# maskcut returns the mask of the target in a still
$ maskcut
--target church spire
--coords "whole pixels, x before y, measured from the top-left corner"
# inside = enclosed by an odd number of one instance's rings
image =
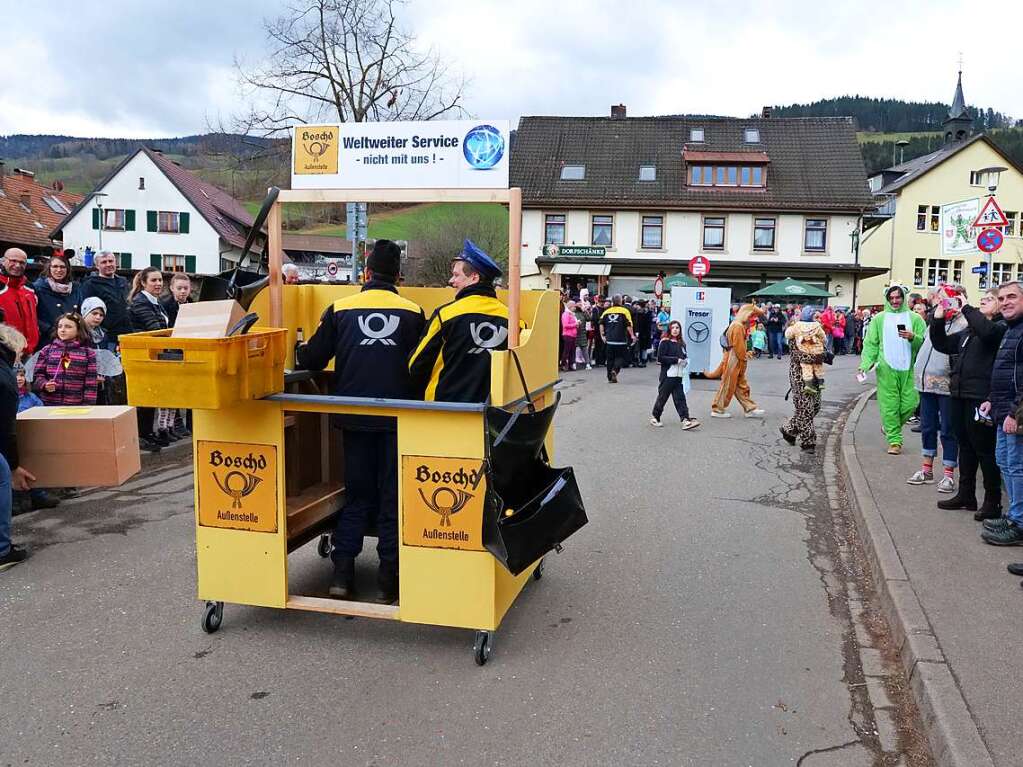
[[[973,135],[973,119],[966,106],[962,85],[962,70],[960,65],[955,93],[952,104],[942,125],[944,136],[944,143],[949,144],[963,140]]]
[[[962,71],[958,71],[958,79],[953,102],[948,114],[948,119],[955,119],[967,115],[965,102],[962,85]]]

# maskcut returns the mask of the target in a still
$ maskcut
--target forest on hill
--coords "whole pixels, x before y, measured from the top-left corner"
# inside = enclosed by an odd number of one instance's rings
[[[948,113],[949,104],[934,102],[912,102],[895,99],[880,99],[856,95],[825,99],[811,103],[772,107],[772,114],[779,117],[829,117],[833,116],[852,117],[860,131],[887,133],[896,132],[922,132],[939,131]],[[977,132],[1008,128],[1023,123],[991,108],[968,106],[967,110],[974,121],[974,128]]]

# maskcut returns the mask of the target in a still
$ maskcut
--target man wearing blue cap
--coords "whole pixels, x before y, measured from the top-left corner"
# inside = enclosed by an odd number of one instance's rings
[[[508,327],[508,308],[497,297],[493,282],[502,272],[488,254],[466,238],[462,252],[452,262],[452,276],[448,284],[457,290],[455,300],[438,308],[432,315],[424,335],[410,359],[409,368],[414,390],[427,401],[485,402],[490,396],[491,351],[507,349]]]

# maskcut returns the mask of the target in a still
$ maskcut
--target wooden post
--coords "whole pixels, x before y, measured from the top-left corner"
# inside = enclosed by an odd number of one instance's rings
[[[273,205],[267,218],[269,257],[269,303],[270,315],[268,319],[269,326],[275,328],[283,328],[283,274],[282,219],[281,202],[277,201]]]
[[[521,252],[522,198],[522,192],[521,188],[514,187],[509,190],[509,241],[508,254],[509,320],[508,325],[509,335],[508,344],[509,348],[516,348],[519,344],[520,302],[521,284]]]

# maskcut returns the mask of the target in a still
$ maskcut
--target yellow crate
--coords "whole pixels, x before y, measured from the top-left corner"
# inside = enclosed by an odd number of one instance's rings
[[[129,405],[145,407],[204,409],[219,409],[233,406],[239,401],[256,399],[283,391],[286,329],[255,329],[244,335],[221,338],[170,338],[171,329],[122,335],[119,340],[127,382]]]

